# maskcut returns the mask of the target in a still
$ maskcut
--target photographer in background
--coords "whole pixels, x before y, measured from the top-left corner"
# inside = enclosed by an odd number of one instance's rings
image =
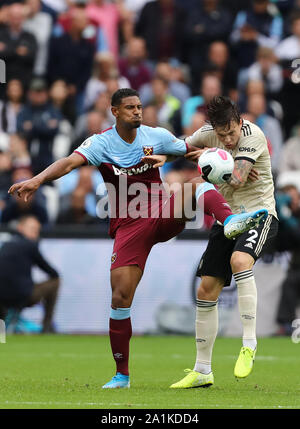
[[[28,215],[23,217],[18,221],[16,229],[16,234],[11,240],[4,243],[0,249],[0,319],[5,319],[8,309],[12,309],[21,310],[26,307],[30,307],[42,301],[44,306],[43,333],[49,333],[54,332],[52,324],[53,314],[59,287],[59,275],[55,269],[46,261],[40,252],[38,246],[41,225],[35,216]],[[38,266],[43,271],[49,275],[49,279],[35,285],[31,275],[31,271],[34,266]]]

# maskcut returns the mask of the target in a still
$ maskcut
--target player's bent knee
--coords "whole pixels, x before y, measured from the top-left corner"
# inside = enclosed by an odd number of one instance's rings
[[[231,257],[230,262],[232,270],[233,273],[237,273],[246,270],[252,269],[254,262],[255,262],[252,256],[246,253],[242,252],[234,252]]]
[[[132,296],[131,294],[128,294],[121,291],[114,291],[112,294],[112,306],[115,308],[126,308],[131,306]]]
[[[201,300],[206,300],[213,301],[217,299],[224,285],[223,281],[220,279],[212,277],[207,276],[203,276],[203,277],[197,292],[197,298]]]

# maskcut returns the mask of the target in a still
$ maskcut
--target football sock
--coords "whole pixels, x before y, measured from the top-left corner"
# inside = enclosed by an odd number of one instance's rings
[[[233,214],[229,205],[223,197],[215,188],[212,184],[206,182],[198,184],[195,195],[198,205],[203,209],[205,214],[212,216],[217,220],[223,224],[227,217]]]
[[[252,270],[246,270],[233,274],[233,275],[237,285],[238,295],[238,300],[239,310],[243,328],[243,347],[249,347],[254,350],[257,344],[256,335],[256,318],[257,296],[257,292],[256,285],[254,277]]]
[[[218,308],[217,304],[218,300],[214,301],[209,301],[197,300],[195,330],[196,328],[196,349],[197,351],[196,362],[193,370],[205,374],[211,373],[211,359],[213,346],[217,335],[218,327]]]
[[[129,359],[129,345],[130,339],[132,335],[132,330],[130,314],[130,308],[120,308],[116,309],[111,309],[109,329],[110,342],[113,356],[116,363],[117,372],[119,372],[125,375],[129,375],[128,363]]]

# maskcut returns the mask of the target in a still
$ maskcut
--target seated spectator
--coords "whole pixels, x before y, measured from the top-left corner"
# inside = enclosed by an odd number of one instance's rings
[[[4,101],[0,101],[0,131],[6,133],[11,134],[16,132],[17,126],[17,117],[23,105],[23,97],[24,93],[23,86],[21,81],[16,79],[12,79],[7,83],[6,88],[6,95]]]
[[[76,137],[72,143],[69,153],[71,153],[76,149],[89,137],[95,134],[99,134],[108,127],[106,127],[105,119],[102,113],[98,111],[94,110],[87,113],[80,118],[81,123],[80,124],[80,133]],[[79,131],[79,123],[78,125],[77,131]]]
[[[109,96],[108,92],[102,92],[98,97],[92,109],[91,109],[86,113],[78,117],[78,118],[75,124],[73,136],[73,141],[77,141],[79,144],[83,142],[90,135],[95,133],[95,129],[96,129],[94,125],[92,127],[93,132],[88,131],[90,128],[87,122],[91,123],[91,118],[92,118],[96,118],[98,129],[97,134],[104,130],[110,127],[115,123],[114,118],[111,112],[111,105],[110,101],[111,97]],[[96,113],[96,114],[89,116],[90,113]],[[92,119],[92,124],[96,123]],[[72,147],[74,147],[74,143],[72,143]]]
[[[76,109],[74,105],[74,97],[70,93],[67,83],[64,80],[60,79],[53,82],[49,90],[49,96],[53,106],[60,111],[61,115],[67,120],[68,120],[71,125],[74,125],[76,120]]]
[[[70,149],[71,143],[73,136],[73,127],[75,123],[76,119],[76,110],[74,97],[70,93],[68,86],[64,80],[56,80],[51,86],[49,92],[49,99],[54,107],[59,111],[63,119],[59,121],[59,128],[53,142],[53,156],[55,160],[59,159],[68,155]]]
[[[112,78],[118,79],[118,88],[127,88],[131,86],[127,78],[123,76],[119,76],[118,69],[116,65],[115,60],[112,54],[108,52],[96,54],[95,58],[94,69],[94,74],[89,80],[86,88],[84,102],[84,106],[85,110],[89,109],[94,103],[100,93],[107,90],[107,85],[108,81]]]
[[[23,31],[24,18],[24,6],[20,3],[15,3],[8,7],[7,18],[7,25],[2,26],[0,29],[0,57],[5,61],[6,67],[6,75],[11,79],[20,79],[25,88],[32,76],[37,51],[37,43],[35,37],[30,33],[24,30]]]
[[[88,20],[85,9],[77,8],[73,8],[71,16],[71,22],[69,30],[64,34],[58,37],[52,37],[50,41],[48,68],[47,66],[48,76],[51,83],[58,79],[62,79],[72,86],[72,94],[76,96],[76,107],[78,115],[83,109],[83,98],[86,85],[92,73],[93,58],[97,47],[85,37],[84,31],[88,25]]]
[[[181,105],[179,100],[173,96],[168,92],[168,82],[161,78],[155,77],[152,81],[152,90],[153,96],[150,103],[151,104],[156,107],[157,111],[158,122],[159,126],[166,128],[173,132],[176,136],[181,134],[181,129],[180,125],[181,121],[180,111]]]
[[[44,225],[48,223],[48,215],[46,207],[46,200],[41,188],[33,195],[35,196],[29,198],[27,202],[25,202],[15,194],[14,196],[6,196],[5,206],[1,214],[1,223],[4,224],[9,223],[20,218],[25,215],[32,215],[36,216],[40,223]],[[33,175],[30,169],[26,168],[18,168],[13,171],[11,179],[12,183],[16,183],[25,180],[31,179]]]
[[[6,24],[8,19],[8,11],[9,1],[2,1],[0,8],[0,26]]]
[[[34,174],[37,174],[53,162],[53,145],[54,139],[59,130],[59,124],[62,118],[60,113],[49,101],[49,97],[46,82],[39,78],[34,78],[30,84],[30,88],[28,94],[28,101],[20,112],[17,119],[17,129],[19,133],[23,134],[28,142]]]
[[[135,27],[135,34],[145,40],[149,58],[152,62],[165,61],[171,58],[176,58],[180,60],[182,56],[183,44],[183,30],[185,23],[186,12],[183,8],[179,7],[175,0],[154,0],[156,1],[147,2],[142,9]]]
[[[74,170],[67,175],[60,178],[57,182],[58,190],[60,198],[60,211],[64,212],[70,208],[70,204],[71,196],[75,189],[79,188],[84,190],[85,194],[85,208],[88,214],[93,217],[96,218],[97,193],[97,189],[100,184],[103,184],[103,179],[101,175],[97,169],[90,166],[84,166],[79,169]]]
[[[60,212],[57,219],[57,224],[76,224],[87,225],[99,223],[99,219],[96,217],[90,215],[87,211],[85,205],[86,193],[84,189],[78,186],[72,193],[70,197],[70,206],[66,209]]]
[[[199,129],[206,124],[206,115],[204,112],[198,111],[197,112],[193,114],[190,125],[184,129],[184,135],[186,136],[190,136]]]
[[[159,62],[156,66],[154,72],[154,76],[164,79],[168,84],[168,92],[182,103],[183,105],[191,95],[188,85],[184,83],[179,80],[174,79],[175,73],[174,68],[170,62]],[[145,84],[140,87],[139,91],[141,102],[145,105],[149,104],[152,97],[152,88],[151,82]]]
[[[7,197],[7,192],[9,188],[11,185],[11,180],[12,162],[11,157],[8,151],[6,152],[0,150],[0,213],[3,208],[4,208],[5,202],[4,202]]]
[[[291,26],[291,32],[292,34],[288,37],[282,40],[277,46],[275,50],[276,55],[280,61],[291,61],[300,58],[300,10],[295,10],[292,14],[290,18]]]
[[[260,47],[257,52],[257,61],[250,66],[241,76],[240,85],[243,88],[246,82],[250,80],[256,81],[260,80],[264,82],[266,96],[276,97],[283,85],[283,71],[280,65],[277,64],[277,60],[273,50],[267,47]]]
[[[184,32],[185,41],[184,46],[184,55],[185,61],[190,65],[192,80],[192,92],[197,94],[200,84],[201,74],[206,62],[208,45],[217,40],[227,42],[232,26],[232,21],[233,17],[229,11],[223,8],[220,0],[205,0],[202,2],[197,2],[193,7],[189,8],[186,21],[184,27],[180,28],[179,32]]]
[[[295,135],[289,138],[284,144],[281,151],[279,169],[279,173],[283,173],[287,172],[298,171],[300,172],[300,128],[298,125],[295,129]]]
[[[23,135],[17,134],[13,134],[10,136],[9,147],[9,153],[11,157],[12,169],[24,168],[31,169],[31,160],[29,152],[27,147],[28,145],[26,140]]]
[[[259,94],[255,94],[248,97],[247,112],[253,115],[254,119],[254,123],[260,127],[264,133],[266,137],[270,142],[271,146],[271,152],[272,172],[277,173],[279,168],[280,162],[280,156],[283,144],[283,137],[280,122],[266,113],[266,100],[264,96]]]
[[[119,54],[119,31],[126,42],[129,41],[133,34],[132,14],[126,9],[123,1],[119,1],[115,3],[104,0],[90,0],[87,6],[87,15],[91,21],[97,24],[98,28],[102,29],[108,45],[108,49],[117,59]]]
[[[253,0],[250,8],[239,12],[236,17],[232,34],[231,35],[231,40],[239,67],[244,68],[248,67],[255,62],[256,56],[256,51],[259,46],[265,46],[274,49],[281,40],[283,32],[283,21],[278,11],[274,12],[274,5],[271,10],[269,0]]]
[[[239,96],[238,102],[240,111],[247,111],[247,106],[248,98],[253,95],[258,94],[266,97],[267,107],[267,114],[276,118],[281,121],[283,118],[283,109],[280,103],[276,100],[272,98],[266,96],[265,85],[263,80],[249,80],[246,84],[245,91],[240,91]]]
[[[279,96],[279,100],[284,110],[283,127],[286,138],[290,137],[292,128],[299,122],[300,96],[300,87],[299,83],[300,79],[299,70],[300,46],[300,10],[296,9],[291,16],[291,27],[292,35],[283,40],[278,46],[275,52],[284,70],[284,84]]]
[[[145,41],[141,38],[134,37],[126,44],[125,51],[125,56],[119,60],[119,66],[120,74],[128,79],[130,85],[133,89],[138,90],[144,84],[150,82],[151,78],[151,71],[145,60],[146,58],[146,48]]]
[[[143,109],[143,124],[150,127],[157,127],[159,126],[158,115],[158,111],[156,106],[152,104],[147,104]]]
[[[42,76],[46,73],[46,69],[48,53],[48,43],[51,35],[52,27],[52,20],[50,16],[46,13],[41,10],[42,7],[41,0],[26,0],[24,10],[26,18],[24,23],[23,28],[34,36],[37,42],[38,48],[34,68],[34,74]]]
[[[107,91],[100,94],[92,107],[92,109],[97,111],[101,113],[103,115],[104,119],[104,129],[108,128],[113,125],[115,121],[114,117],[111,112],[111,97],[110,93]]]
[[[70,0],[42,0],[42,10],[50,15],[54,21],[56,20],[57,16],[65,11],[70,5]]]
[[[136,22],[138,19],[140,15],[141,11],[146,3],[150,1],[148,0],[124,0],[124,4],[127,10],[132,14],[132,18],[133,22]]]
[[[218,77],[214,75],[209,74],[203,76],[199,95],[189,98],[183,107],[182,120],[182,124],[183,128],[190,126],[192,117],[195,112],[198,111],[204,112],[206,116],[206,108],[207,104],[211,101],[214,96],[221,95],[222,91],[221,81]]]
[[[5,242],[0,249],[0,319],[5,319],[8,309],[14,308],[20,310],[24,308],[33,306],[40,302],[44,305],[43,325],[42,333],[49,333],[54,332],[52,321],[59,287],[59,274],[46,260],[41,253],[38,247],[38,241],[40,234],[41,225],[37,218],[31,215],[21,217],[17,224],[15,236],[9,241]],[[32,277],[32,268],[36,266],[49,275],[49,279],[41,283],[34,284]]]
[[[215,66],[216,70],[214,74],[220,79],[222,86],[224,95],[228,95],[231,99],[236,101],[238,96],[237,91],[237,82],[238,70],[236,65],[233,60],[230,56],[229,48],[227,44],[222,41],[215,41],[210,44],[208,49],[208,53],[207,60],[208,64],[204,68],[204,72],[206,67],[211,66]]]
[[[37,52],[37,43],[35,37],[30,33],[24,30],[23,31],[24,18],[24,6],[20,3],[16,3],[9,6],[7,14],[7,25],[0,27],[0,55],[6,64],[6,73],[10,80],[12,79],[16,79],[20,80],[25,88],[30,81],[32,76]]]

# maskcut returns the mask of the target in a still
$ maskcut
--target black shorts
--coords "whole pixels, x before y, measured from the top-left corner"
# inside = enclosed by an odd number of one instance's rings
[[[224,235],[224,226],[215,223],[212,228],[209,237],[209,241],[206,249],[200,261],[197,272],[197,277],[210,276],[224,279],[225,286],[229,286],[231,282],[232,272],[230,262],[231,256],[234,251],[238,251],[250,254],[256,262],[260,255],[271,247],[276,237],[278,229],[278,220],[270,214],[265,221],[256,228],[254,228],[242,234],[234,240],[227,239]]]

